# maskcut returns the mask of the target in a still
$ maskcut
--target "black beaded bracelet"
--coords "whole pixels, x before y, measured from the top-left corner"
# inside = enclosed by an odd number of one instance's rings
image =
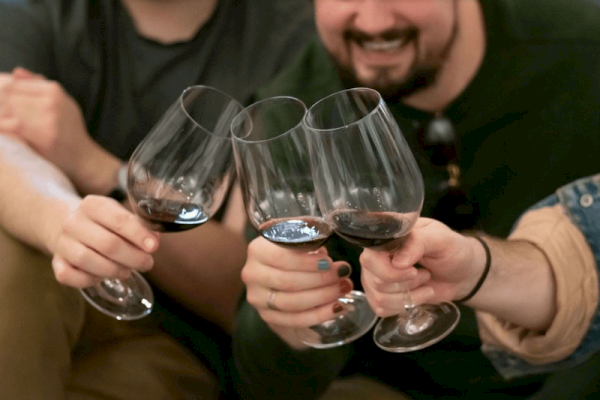
[[[481,243],[484,248],[486,256],[486,262],[483,273],[477,283],[469,294],[459,300],[455,300],[456,303],[462,303],[467,301],[473,297],[478,291],[481,287],[485,280],[489,272],[491,264],[491,253],[489,247],[485,241],[481,238],[477,236],[472,236],[476,239]]]

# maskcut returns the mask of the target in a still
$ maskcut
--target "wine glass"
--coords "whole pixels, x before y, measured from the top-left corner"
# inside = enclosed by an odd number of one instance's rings
[[[367,88],[355,88],[334,93],[314,104],[307,112],[304,121],[308,134],[308,139],[318,202],[325,219],[339,236],[354,244],[391,254],[401,246],[405,236],[411,229],[420,215],[424,198],[424,186],[422,176],[414,158],[395,120],[378,92]],[[444,338],[454,329],[460,317],[459,309],[452,303],[415,306],[406,287],[406,313],[396,316],[381,319],[374,330],[374,340],[379,347],[390,352],[408,352],[426,347]]]
[[[264,238],[281,246],[300,252],[312,252],[322,246],[332,232],[320,213],[315,197],[315,190],[310,169],[306,135],[302,122],[306,109],[304,103],[293,97],[279,96],[260,101],[249,106],[232,121],[232,129],[237,175],[241,185],[245,206],[250,222]],[[345,305],[343,312],[336,318],[309,328],[297,330],[298,337],[306,344],[315,348],[329,348],[347,343],[361,336],[372,328],[377,319],[375,313],[371,310],[363,292],[352,291],[338,300]]]
[[[127,180],[128,198],[132,209],[151,230],[166,232],[174,232],[186,230],[199,226],[212,217],[221,205],[225,197],[234,173],[234,167],[230,133],[231,121],[243,108],[238,102],[226,94],[211,87],[198,85],[187,88],[165,113],[135,150],[129,160]],[[104,279],[99,284],[80,290],[87,301],[100,311],[119,320],[135,320],[148,315],[152,310],[154,298],[150,285],[138,272],[134,271],[128,280],[114,279]]]

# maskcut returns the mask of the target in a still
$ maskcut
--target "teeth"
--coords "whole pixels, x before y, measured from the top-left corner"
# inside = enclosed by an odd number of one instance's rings
[[[370,41],[364,41],[361,46],[367,51],[382,51],[391,52],[399,49],[404,44],[404,39],[397,39],[392,41],[378,41],[374,42]]]

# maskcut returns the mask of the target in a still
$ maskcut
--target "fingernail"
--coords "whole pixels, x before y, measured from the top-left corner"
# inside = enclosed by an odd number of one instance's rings
[[[323,271],[331,269],[330,268],[330,264],[328,260],[326,259],[319,259],[317,263],[318,269]]]
[[[333,312],[335,313],[339,313],[343,311],[343,306],[338,303],[336,303],[333,307]]]
[[[339,283],[339,287],[342,294],[344,294],[349,293],[352,289],[352,284],[347,280],[341,280]]]
[[[155,239],[149,237],[145,239],[144,240],[143,244],[146,250],[149,251],[153,250],[155,243]]]
[[[343,266],[339,267],[337,271],[338,277],[345,277],[350,275],[350,267],[347,265],[341,265]]]

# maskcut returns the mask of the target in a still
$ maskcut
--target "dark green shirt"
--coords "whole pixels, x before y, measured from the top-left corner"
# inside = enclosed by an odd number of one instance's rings
[[[505,237],[521,213],[534,203],[553,193],[557,188],[577,178],[599,172],[600,142],[600,7],[586,0],[482,0],[488,41],[483,64],[473,80],[464,91],[445,111],[459,136],[458,159],[464,181],[479,204],[481,215],[474,227],[491,234]],[[461,306],[463,316],[458,327],[447,339],[427,349],[402,355],[383,352],[374,345],[370,334],[351,344],[338,349],[295,352],[287,348],[266,326],[252,307],[243,302],[234,341],[236,362],[246,396],[259,399],[271,394],[276,398],[316,398],[336,374],[363,373],[377,377],[419,399],[459,396],[486,398],[495,393],[522,398],[531,394],[542,384],[544,377],[538,376],[507,382],[495,370],[481,352],[477,328],[473,312]],[[299,97],[309,106],[321,98],[343,88],[335,70],[319,41],[315,39],[298,59],[271,84],[260,91],[260,97],[287,95]],[[417,132],[432,115],[395,101],[388,104],[408,141],[422,171],[426,188],[423,216],[428,216],[435,203],[437,186],[447,178],[446,171],[434,165],[419,144]],[[337,239],[330,243],[330,254],[353,261],[355,286],[360,289],[359,268],[356,256],[361,251]]]

